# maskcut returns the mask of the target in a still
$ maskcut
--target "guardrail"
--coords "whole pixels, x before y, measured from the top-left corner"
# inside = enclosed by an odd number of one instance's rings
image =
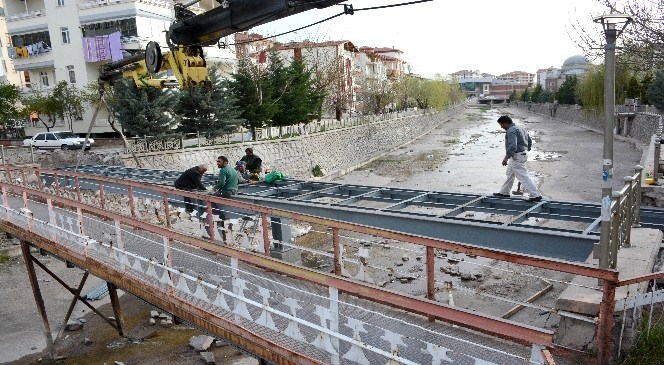
[[[20,206],[29,207],[26,197],[35,196],[37,202],[50,201],[101,217],[117,220],[121,223],[205,250],[242,259],[250,264],[319,285],[328,285],[348,295],[422,316],[432,321],[436,319],[521,343],[547,346],[557,353],[570,354],[569,350],[555,345],[551,331],[456,307],[452,302],[453,293],[470,292],[471,297],[482,296],[482,292],[445,281],[442,261],[454,266],[452,253],[507,262],[515,272],[536,270],[553,271],[602,279],[602,293],[604,297],[598,319],[567,313],[597,325],[598,361],[603,364],[608,363],[617,274],[615,270],[605,270],[587,265],[512,253],[353,224],[249,204],[242,202],[142,183],[54,170],[0,165],[0,177],[5,206],[11,205],[8,196],[23,200]],[[410,255],[420,255],[423,273],[421,294],[415,296],[381,288],[370,276],[378,274],[380,268],[369,265],[371,253],[367,247],[379,241],[388,248],[403,250]],[[292,242],[280,242],[273,227],[271,237],[270,216],[310,224],[322,237],[317,247],[312,247]],[[331,258],[331,270],[321,266],[314,270],[268,259],[280,245],[294,246],[304,252]],[[183,277],[182,262],[169,264],[169,239],[159,245],[161,252],[151,252],[142,262],[144,267],[152,261],[147,257],[165,258],[151,262],[161,272],[191,283],[199,282],[206,289],[208,282],[191,274]],[[190,220],[182,206],[183,197],[197,203],[205,214],[200,218],[209,236],[202,240],[197,232],[179,233],[174,231]],[[255,222],[256,230],[239,232],[240,227],[218,220],[215,211],[222,208],[226,213],[241,212]],[[489,295],[494,300],[505,300],[522,308],[560,314],[556,309],[517,300],[510,294],[505,298]],[[68,227],[83,227],[79,235],[88,236],[94,232],[87,229],[85,215],[75,214],[69,218],[56,221]],[[250,303],[282,317],[281,312],[269,306],[270,301]],[[341,334],[328,327],[316,329],[342,341]],[[404,348],[394,342],[390,353],[406,356]],[[387,277],[401,277],[398,271],[385,269]],[[391,332],[412,338],[395,327],[388,327]],[[440,300],[441,291],[450,297],[448,305]],[[185,289],[173,280],[169,290]],[[121,247],[112,244],[111,251],[125,254]],[[419,275],[399,279],[413,280],[420,286]],[[42,231],[46,238],[54,232]],[[89,248],[93,246],[84,243],[80,249]]]
[[[623,178],[625,182],[623,188],[619,191],[612,192],[612,200],[610,208],[610,216],[609,239],[601,242],[608,242],[608,248],[599,253],[610,256],[599,262],[607,262],[609,267],[613,269],[617,267],[618,250],[622,247],[630,247],[631,228],[640,226],[641,185],[643,177],[643,167],[637,164],[634,175]]]
[[[183,136],[181,135],[169,135],[165,136],[160,136],[128,139],[125,148],[125,153],[142,153],[173,150],[184,149]]]

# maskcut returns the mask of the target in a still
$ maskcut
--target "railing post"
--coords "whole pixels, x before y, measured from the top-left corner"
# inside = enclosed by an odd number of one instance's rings
[[[262,231],[263,243],[265,254],[266,256],[270,256],[270,246],[271,244],[269,238],[269,234],[268,229],[269,227],[267,213],[263,212],[261,214],[261,223]]]
[[[197,136],[197,147],[200,147],[200,132],[198,131],[196,132]]]
[[[163,191],[162,196],[163,196],[164,210],[166,226],[171,229],[171,223],[170,210],[168,197],[168,193],[164,192]]]
[[[51,198],[47,198],[47,205],[49,220],[49,222],[52,228],[51,229],[51,237],[52,241],[57,242],[58,242],[57,238],[56,229],[53,228],[57,225],[56,224],[55,214]]]
[[[617,253],[619,248],[621,244],[620,239],[620,235],[622,227],[623,221],[621,211],[621,207],[622,193],[613,191],[612,194],[613,203],[612,204],[611,215],[610,254],[610,268],[615,269],[617,266]]]
[[[135,205],[133,191],[133,187],[131,186],[127,186],[129,202],[130,209],[130,213],[132,218],[135,218]]]
[[[100,193],[100,205],[102,209],[105,209],[105,195],[102,181],[99,181],[98,184],[98,189]]]
[[[634,188],[634,177],[628,176],[629,177],[624,177],[626,194],[626,200],[625,204],[626,206],[625,213],[626,211],[626,216],[624,221],[626,236],[623,243],[622,242],[622,247],[631,247],[631,232],[633,216],[634,204],[633,190]]]
[[[77,201],[81,202],[81,193],[80,188],[79,177],[77,176],[75,176],[75,186],[77,198]]]
[[[641,186],[643,179],[643,166],[637,165],[635,168],[635,175],[636,177],[633,190],[635,207],[634,211],[632,227],[640,227],[640,217],[641,195],[642,191]]]
[[[602,198],[601,205],[601,214],[600,237],[600,249],[599,268],[606,269],[610,267],[610,251],[611,231],[612,203],[611,198],[607,196]]]
[[[2,161],[2,164],[5,165],[7,164],[5,156],[4,145],[0,145],[0,157]]]
[[[41,174],[38,170],[34,170],[35,175],[36,174],[38,182],[38,187],[39,191],[44,191],[43,181],[41,175]]]
[[[426,248],[426,263],[427,285],[427,299],[435,301],[436,300],[435,295],[435,252],[434,247],[428,246]],[[431,323],[435,321],[435,317],[429,314],[428,319]]]
[[[599,319],[597,329],[598,364],[603,365],[609,365],[610,353],[610,347],[612,335],[613,317],[615,306],[615,300],[616,282],[607,280],[603,280],[602,296],[602,300],[600,304]]]
[[[56,195],[60,197],[59,175],[58,177],[58,173],[54,174],[55,185]]]
[[[657,184],[658,180],[659,167],[659,163],[661,155],[661,141],[662,137],[658,137],[660,138],[655,138],[654,142],[655,144],[654,155],[653,176],[652,176],[654,185],[655,184]]]
[[[340,276],[341,274],[341,249],[339,239],[339,229],[336,227],[332,227],[333,252],[334,256],[334,274]]]
[[[215,241],[215,232],[216,230],[214,226],[213,212],[212,209],[212,202],[208,200],[207,203],[207,211],[208,229],[208,233],[210,237],[210,241],[213,242]]]
[[[34,153],[34,149],[32,145],[30,145],[30,152],[31,164],[34,164],[35,162]]]

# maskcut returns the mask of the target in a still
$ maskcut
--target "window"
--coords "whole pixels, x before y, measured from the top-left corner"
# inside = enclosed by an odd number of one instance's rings
[[[70,66],[67,66],[69,81],[70,83],[74,84],[76,83],[76,79],[75,75],[74,66],[72,65],[68,65]]]
[[[43,71],[39,73],[41,74],[40,75],[41,81],[42,86],[47,87],[49,86],[48,75],[48,73]]]
[[[63,44],[69,44],[70,42],[70,40],[69,31],[67,27],[62,27],[61,30],[62,40]]]
[[[64,5],[64,0],[57,0],[57,6],[64,6],[65,4]]]
[[[46,135],[46,140],[57,140],[57,139],[54,134],[49,133],[47,134]]]
[[[39,134],[35,139],[35,140],[39,140],[43,141],[46,140],[46,134]]]

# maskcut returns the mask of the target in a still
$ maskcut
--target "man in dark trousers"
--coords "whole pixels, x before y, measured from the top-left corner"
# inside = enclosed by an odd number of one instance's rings
[[[241,158],[241,161],[244,161],[246,164],[246,168],[250,173],[255,174],[260,174],[262,167],[262,162],[261,158],[254,154],[252,148],[247,148],[245,151],[246,155]]]
[[[201,190],[206,190],[206,188],[201,181],[203,174],[208,170],[207,166],[202,164],[191,168],[183,172],[179,178],[174,182],[174,186],[176,189],[188,191]],[[194,202],[192,198],[184,197],[185,207],[185,211],[188,213],[192,213],[197,202]],[[201,212],[199,208],[199,217]]]

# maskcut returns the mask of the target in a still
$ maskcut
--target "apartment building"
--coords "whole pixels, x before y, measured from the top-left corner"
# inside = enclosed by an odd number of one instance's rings
[[[513,71],[511,72],[500,75],[497,77],[499,80],[503,80],[508,82],[519,83],[533,84],[537,75],[522,71]]]
[[[10,46],[10,38],[6,35],[8,34],[6,24],[5,12],[0,3],[0,83],[7,83],[17,85],[20,83],[20,74],[14,70],[13,60],[8,57],[8,49]]]
[[[273,49],[287,65],[294,59],[302,59],[310,71],[318,76],[320,80],[329,80],[331,93],[328,94],[328,100],[323,104],[334,105],[336,117],[341,117],[341,114],[357,111],[357,93],[361,91],[359,81],[361,77],[361,71],[358,67],[357,62],[360,56],[358,48],[351,42],[347,40],[316,42],[306,41],[288,43],[274,46]]]
[[[165,33],[174,18],[173,2],[165,0],[3,0],[10,45],[8,51],[16,70],[22,74],[18,85],[24,93],[49,91],[62,80],[80,88],[97,81],[99,66],[143,51],[149,41],[159,42],[163,49],[167,48]],[[232,71],[235,66],[235,49],[229,48],[208,47],[204,50],[209,66],[217,63]],[[81,121],[74,122],[74,133],[84,133],[88,128],[94,111],[88,110]],[[106,122],[107,116],[100,112],[95,123],[93,134],[107,133],[112,131]],[[190,8],[197,13],[217,4],[211,0],[205,0]],[[41,125],[34,128],[31,124],[25,131],[26,135],[32,135],[44,129]]]

